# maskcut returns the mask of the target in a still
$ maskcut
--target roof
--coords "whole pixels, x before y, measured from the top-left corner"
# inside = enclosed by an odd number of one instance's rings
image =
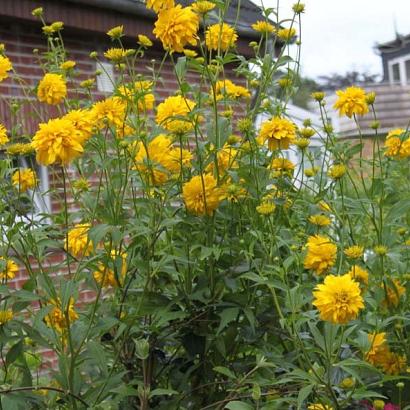
[[[396,37],[395,39],[385,43],[377,44],[376,47],[381,53],[388,53],[397,51],[403,48],[405,45],[410,43],[410,34],[404,36],[397,33],[396,32]]]
[[[243,36],[250,39],[259,38],[258,33],[251,29],[251,25],[262,18],[261,8],[250,0],[232,0],[226,13],[225,18],[226,22],[236,26],[238,33]],[[155,13],[147,9],[143,0],[68,0],[69,2],[82,4],[95,7],[123,12],[129,14],[139,15],[151,20],[154,20],[156,17]],[[193,0],[182,0],[178,2],[184,6],[192,4]],[[238,4],[240,11],[239,16],[237,16]],[[212,13],[210,13],[210,18],[212,18]]]

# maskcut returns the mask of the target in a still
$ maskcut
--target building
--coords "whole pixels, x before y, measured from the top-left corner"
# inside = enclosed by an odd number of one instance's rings
[[[410,118],[410,35],[405,36],[397,35],[395,40],[376,45],[375,50],[380,55],[383,69],[383,78],[381,83],[369,84],[363,87],[368,92],[372,91],[376,93],[375,109],[380,126],[378,130],[379,135],[383,137],[391,130],[395,128],[406,128]],[[332,118],[336,128],[341,136],[345,138],[357,138],[358,131],[356,125],[353,120],[346,117],[339,117],[336,113]],[[364,150],[370,150],[372,145],[370,141],[375,134],[371,126],[375,119],[372,112],[358,119],[360,126],[366,145]],[[329,103],[333,103],[335,97],[329,99]]]
[[[153,40],[154,46],[148,49],[138,62],[141,75],[148,75],[150,66],[154,60],[158,63],[162,60],[164,53],[161,43],[155,41],[152,31],[155,14],[145,8],[145,2],[134,0],[2,0],[0,11],[0,43],[4,44],[6,51],[22,81],[32,90],[28,96],[24,95],[22,87],[12,77],[0,82],[0,115],[1,121],[9,130],[13,129],[17,139],[24,134],[34,134],[39,124],[59,114],[55,108],[39,104],[36,99],[35,88],[44,74],[38,63],[38,57],[46,51],[47,42],[38,19],[31,14],[32,10],[40,6],[44,8],[45,22],[64,21],[63,36],[69,59],[76,61],[76,76],[69,88],[71,93],[77,93],[78,98],[82,98],[84,93],[79,86],[80,82],[92,78],[96,78],[96,84],[92,92],[93,98],[100,99],[114,91],[111,78],[115,78],[116,73],[112,64],[103,58],[103,52],[114,45],[105,33],[114,26],[123,25],[125,35],[123,39],[124,47],[135,48],[137,34],[144,34]],[[233,0],[227,12],[226,21],[236,26],[239,36],[237,47],[239,53],[249,57],[253,51],[247,43],[259,39],[259,34],[250,29],[251,24],[263,18],[259,8],[249,0],[240,0],[240,17],[237,21],[236,11],[239,1]],[[46,193],[49,188],[62,188],[61,167],[38,167],[33,158],[25,157],[15,166],[26,167],[36,167],[40,182],[40,189]],[[158,102],[175,92],[177,84],[171,63],[167,60],[163,66],[161,81],[156,89]],[[62,275],[66,273],[64,262],[65,252],[60,249],[48,249],[44,266],[48,268],[53,275]],[[21,219],[31,220],[40,215],[42,211],[52,212],[61,209],[61,200],[57,195],[46,196],[46,201],[37,200],[36,215],[20,213]],[[9,285],[20,290],[27,280],[27,272],[22,268]],[[226,77],[238,84],[244,85],[245,80],[237,76],[233,65],[226,70]],[[22,105],[14,117],[11,113],[9,103],[18,104],[28,98],[33,105]],[[81,295],[81,301],[86,302],[95,296],[88,290]],[[187,80],[194,84],[197,80],[196,75],[187,72]],[[89,58],[92,51],[98,51],[99,59]],[[33,106],[40,113],[40,119],[32,115]],[[96,77],[96,70],[100,70],[102,74]],[[36,264],[31,267],[36,270]],[[238,111],[244,108],[239,106]]]

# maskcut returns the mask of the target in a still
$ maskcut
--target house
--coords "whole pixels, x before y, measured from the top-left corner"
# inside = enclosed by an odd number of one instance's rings
[[[37,102],[35,88],[44,73],[38,63],[39,56],[46,51],[46,39],[42,32],[42,25],[32,13],[33,8],[43,7],[46,22],[60,21],[64,22],[63,39],[70,59],[76,62],[76,75],[73,83],[69,87],[72,92],[77,92],[80,99],[83,94],[78,85],[83,81],[91,78],[96,79],[95,88],[91,90],[93,98],[100,99],[114,91],[111,78],[115,78],[116,73],[112,64],[103,58],[103,52],[114,45],[105,32],[118,25],[123,25],[125,35],[122,39],[125,48],[135,48],[137,44],[136,35],[141,34],[148,36],[154,43],[139,60],[139,70],[142,75],[149,75],[149,67],[155,59],[158,65],[164,54],[162,45],[154,39],[152,32],[155,14],[146,8],[143,1],[134,0],[2,0],[0,11],[0,43],[4,44],[5,50],[22,82],[32,89],[32,94],[25,96],[19,82],[13,80],[13,75],[0,83],[0,115],[1,121],[9,130],[14,129],[14,137],[18,138],[24,134],[32,135],[38,129],[38,124],[58,115],[54,107],[45,106]],[[240,0],[240,18],[236,19],[239,0],[232,0],[227,11],[226,21],[236,26],[239,37],[237,44],[238,52],[248,57],[254,52],[248,43],[259,39],[259,35],[250,28],[251,24],[263,18],[259,8],[249,0]],[[61,188],[61,167],[38,167],[32,157],[22,157],[16,165],[20,167],[36,167],[40,183],[40,191],[47,192],[49,188]],[[158,102],[175,92],[177,84],[171,63],[167,61],[163,64],[162,77],[156,89]],[[64,275],[66,269],[62,264],[65,258],[65,252],[61,249],[50,249],[44,266],[52,267],[53,274]],[[57,196],[50,197],[46,195],[47,201],[37,201],[37,212],[60,210],[61,202]],[[9,285],[15,288],[21,288],[27,279],[27,272],[22,268]],[[22,105],[15,116],[11,115],[9,104],[23,102],[28,97],[34,106]],[[233,66],[226,70],[225,75],[236,83],[244,85],[245,79],[237,77]],[[81,294],[81,301],[85,302],[93,298],[94,294],[89,291]],[[194,84],[197,80],[196,75],[187,72],[187,80]],[[31,114],[33,106],[40,112],[40,119]],[[92,51],[97,51],[99,57],[95,59],[89,58]],[[36,215],[20,215],[31,220]],[[101,70],[101,75],[96,77],[96,70]]]
[[[375,49],[382,59],[383,77],[382,82],[373,84],[369,84],[363,87],[368,92],[372,91],[376,93],[375,109],[380,126],[378,130],[379,135],[383,137],[391,130],[397,128],[406,128],[410,119],[410,35],[402,36],[398,34],[394,40],[384,43],[376,45]],[[357,138],[358,131],[356,125],[353,120],[345,117],[340,117],[335,114],[333,120],[336,129],[343,138]],[[371,139],[374,135],[374,131],[371,127],[375,119],[371,111],[370,113],[358,119],[365,143],[365,150],[370,154],[372,147]],[[329,104],[334,101],[335,97],[329,99]]]

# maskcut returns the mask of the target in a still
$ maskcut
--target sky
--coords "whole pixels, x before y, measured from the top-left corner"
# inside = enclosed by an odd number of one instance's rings
[[[302,0],[306,7],[306,11],[302,16],[302,52],[301,59],[303,75],[312,78],[333,73],[343,73],[354,70],[376,74],[382,74],[381,58],[374,51],[375,44],[393,40],[395,36],[395,26],[400,34],[410,34],[410,0]],[[298,0],[279,0],[279,19],[292,18],[291,6]],[[254,0],[255,4],[263,2],[265,7],[276,7],[277,0]]]

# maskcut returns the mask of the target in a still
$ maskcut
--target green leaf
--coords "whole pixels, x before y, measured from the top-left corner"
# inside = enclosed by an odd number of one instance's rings
[[[158,388],[151,391],[149,396],[151,397],[165,395],[172,395],[177,394],[179,393],[175,390],[171,389],[160,388]]]
[[[240,401],[230,401],[225,407],[225,409],[234,410],[254,410],[254,407],[244,402]]]
[[[229,369],[225,367],[221,366],[217,366],[213,368],[214,371],[222,374],[226,376],[231,379],[236,379],[236,377],[234,373]]]
[[[298,394],[297,405],[297,409],[299,410],[302,406],[305,401],[311,393],[315,385],[311,384],[309,384],[301,389]]]
[[[219,327],[217,331],[217,335],[221,334],[220,333],[228,324],[236,319],[239,313],[239,308],[235,307],[231,308],[226,309],[220,314],[221,320]]]

